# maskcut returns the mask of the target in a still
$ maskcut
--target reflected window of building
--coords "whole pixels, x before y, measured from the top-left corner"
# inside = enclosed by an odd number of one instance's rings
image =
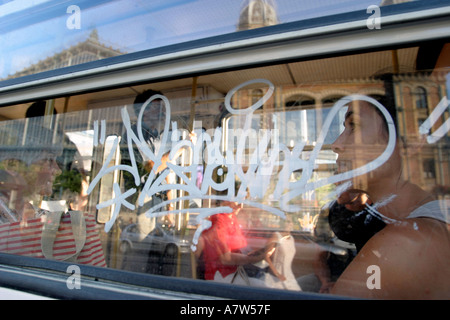
[[[425,159],[427,160],[423,160],[423,174],[424,178],[429,179],[434,179],[436,178],[435,165],[434,159]]]
[[[416,108],[421,109],[428,109],[427,94],[427,92],[425,88],[421,87],[417,87],[415,91],[416,100],[415,98],[416,104]]]

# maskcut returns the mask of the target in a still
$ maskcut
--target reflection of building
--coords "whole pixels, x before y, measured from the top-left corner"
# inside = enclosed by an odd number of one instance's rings
[[[245,30],[257,28],[274,25],[278,23],[276,8],[275,4],[273,0],[245,0],[242,6],[242,11],[241,9],[237,30]]]
[[[402,138],[404,145],[404,158],[406,162],[404,176],[410,179],[424,188],[430,191],[438,191],[435,186],[446,186],[450,185],[449,179],[450,175],[449,161],[450,161],[448,134],[435,143],[431,144],[427,143],[419,133],[419,128],[430,115],[445,95],[446,89],[446,81],[445,74],[419,74],[399,74],[394,77],[394,89],[396,93],[396,102],[398,117],[399,134]],[[449,116],[448,109],[445,115],[439,117],[437,122],[432,128],[432,132],[439,128]],[[430,190],[433,186],[434,190]]]
[[[436,143],[428,144],[419,134],[419,127],[441,100],[446,92],[446,80],[444,75],[430,75],[426,73],[404,72],[392,76],[393,81],[386,83],[379,77],[341,79],[337,78],[318,84],[306,81],[299,85],[276,85],[274,96],[253,116],[252,128],[277,129],[279,142],[291,149],[304,143],[305,145],[300,155],[301,159],[307,161],[318,140],[318,134],[322,127],[328,112],[335,102],[344,96],[357,93],[375,97],[384,96],[388,90],[394,92],[394,99],[392,103],[397,111],[397,128],[403,156],[403,177],[430,192],[439,199],[448,198],[450,181],[450,158],[448,133]],[[311,177],[311,181],[318,181],[335,175],[335,165],[336,155],[331,149],[331,144],[339,134],[338,130],[339,124],[343,123],[343,113],[333,119],[332,128],[325,139],[325,143],[314,163],[315,167]],[[304,222],[317,215],[320,208],[330,200],[330,196],[334,191],[334,185],[328,185],[309,192],[304,192],[291,201],[302,209],[292,215],[296,218]],[[243,110],[262,97],[267,92],[259,88],[241,89],[235,94],[232,101],[235,108]],[[247,210],[240,214],[243,223],[251,224],[253,220],[261,222],[270,227],[273,216],[269,214],[255,213],[251,210]],[[257,180],[262,190],[274,190],[279,178],[275,173],[270,180]],[[291,176],[289,182],[293,183],[303,178],[303,170],[297,170]],[[439,128],[450,115],[448,109],[433,128],[432,132]],[[232,115],[226,128],[233,129],[242,127],[243,121],[231,121]],[[258,144],[251,141],[249,136],[248,160]],[[238,142],[228,141],[229,145],[236,146]],[[342,76],[349,69],[341,68]],[[265,200],[270,203],[270,193]],[[306,61],[304,65],[310,65],[312,61]],[[249,186],[257,190],[251,182]],[[326,72],[319,72],[323,76]],[[231,138],[240,136],[236,134]]]
[[[97,30],[94,29],[91,33],[88,39],[41,61],[9,77],[14,78],[34,74],[45,71],[71,66],[115,56],[121,55],[124,53],[117,50],[106,46],[99,41]]]
[[[324,59],[317,62],[313,60],[271,67],[270,74],[281,83],[276,86],[273,96],[264,105],[253,118],[252,127],[260,129],[277,129],[279,142],[291,148],[302,142],[306,144],[301,155],[307,160],[309,151],[313,150],[326,117],[331,107],[342,97],[356,93],[378,98],[387,94],[391,97],[389,105],[396,108],[398,134],[402,143],[404,159],[403,177],[424,189],[442,195],[445,189],[438,186],[450,186],[448,138],[446,135],[436,143],[428,144],[419,133],[419,127],[429,116],[445,95],[447,88],[445,74],[430,74],[429,70],[433,68],[436,60],[427,55],[423,55],[422,48],[415,47],[392,52],[388,51],[376,52],[352,56]],[[331,128],[325,138],[324,146],[316,163],[315,178],[326,177],[334,174],[335,155],[330,149],[330,144],[339,136],[339,125],[344,121],[341,113],[334,120]],[[242,109],[247,108],[263,97],[266,92],[263,85],[242,89],[233,96],[232,104],[235,108]],[[448,109],[431,129],[433,133],[449,116]],[[244,121],[228,121],[228,129],[239,128]],[[292,79],[279,80],[286,72],[286,68],[292,71]],[[397,59],[393,59],[394,53]]]

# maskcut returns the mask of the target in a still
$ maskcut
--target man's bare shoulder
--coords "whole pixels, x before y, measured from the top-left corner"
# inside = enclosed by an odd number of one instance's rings
[[[419,218],[388,225],[368,241],[346,270],[338,281],[335,291],[354,292],[356,296],[389,299],[408,299],[445,298],[450,284],[450,275],[448,269],[450,262],[450,245],[447,228],[443,223],[427,219]],[[379,274],[380,289],[369,289],[366,282],[370,275],[369,270],[377,270]]]

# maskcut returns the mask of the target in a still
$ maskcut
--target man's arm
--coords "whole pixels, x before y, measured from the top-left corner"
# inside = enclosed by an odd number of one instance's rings
[[[331,293],[339,295],[362,298],[385,299],[403,299],[414,298],[420,290],[417,285],[417,276],[421,274],[418,259],[422,247],[419,243],[420,233],[417,233],[412,237],[409,225],[403,226],[388,225],[369,240],[359,253],[345,270],[332,288]]]

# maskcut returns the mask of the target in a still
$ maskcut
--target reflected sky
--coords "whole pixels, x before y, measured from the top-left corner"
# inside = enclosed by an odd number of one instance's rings
[[[124,53],[129,53],[202,38],[235,32],[238,22],[241,8],[246,1],[240,0],[151,0],[117,0],[113,1],[101,0],[91,1],[31,0],[0,0],[0,45],[2,49],[0,57],[0,80],[87,39],[93,30],[97,30],[100,43]],[[381,0],[315,0],[276,0],[276,7],[279,22],[283,23],[317,17],[358,10],[365,10],[369,5],[379,4]],[[69,29],[66,23],[72,14],[66,12],[69,5],[77,5],[80,9],[80,29]]]

